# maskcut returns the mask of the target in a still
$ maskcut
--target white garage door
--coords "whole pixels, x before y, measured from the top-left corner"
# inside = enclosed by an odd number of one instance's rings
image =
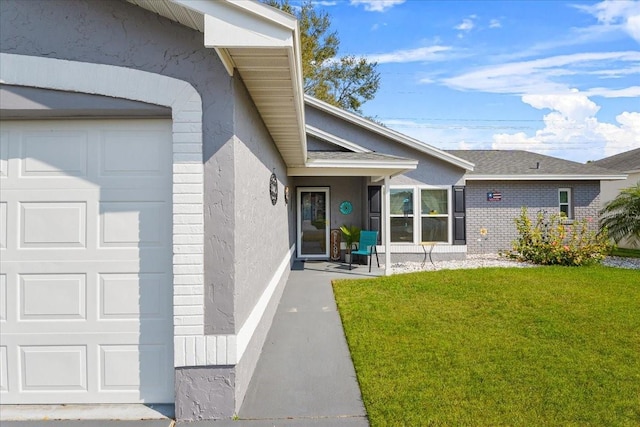
[[[2,121],[0,125],[0,397],[1,403],[94,403],[173,402],[171,207],[171,122],[167,120],[102,120],[58,121]]]

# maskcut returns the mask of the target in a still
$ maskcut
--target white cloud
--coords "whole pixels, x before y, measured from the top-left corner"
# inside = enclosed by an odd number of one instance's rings
[[[570,88],[567,84],[562,82],[563,77],[592,73],[600,67],[606,67],[610,69],[612,62],[616,62],[616,66],[623,68],[622,64],[627,62],[632,63],[640,61],[640,52],[633,51],[613,52],[581,53],[556,56],[526,61],[512,62],[483,67],[452,77],[441,80],[444,84],[452,88],[462,90],[475,90],[493,93],[529,94],[543,93],[568,93]]]
[[[356,6],[363,5],[366,11],[380,12],[384,12],[389,9],[397,5],[399,5],[405,2],[405,0],[350,0],[350,5]]]
[[[640,2],[631,0],[606,0],[596,4],[587,6],[583,5],[576,5],[575,7],[596,17],[600,24],[608,29],[620,29],[640,43]]]
[[[590,117],[594,116],[599,111],[600,107],[598,106],[586,96],[575,90],[568,94],[558,95],[549,94],[543,95],[526,95],[522,97],[522,101],[537,109],[550,109],[561,113],[563,117],[571,118],[572,120],[583,121]]]
[[[489,26],[489,28],[501,28],[501,24],[499,20],[497,19],[491,19]]]
[[[315,0],[313,3],[316,5],[327,7],[329,6],[333,6],[337,5],[337,1],[333,0]]]
[[[521,100],[537,109],[551,109],[551,112],[543,116],[544,128],[537,130],[533,136],[528,136],[523,132],[494,134],[492,149],[519,149],[533,151],[581,161],[603,157],[640,147],[640,112],[624,112],[616,117],[617,124],[600,122],[595,116],[600,108],[584,94],[575,90],[563,95],[524,95]]]
[[[599,96],[607,98],[640,98],[640,86],[632,86],[627,88],[619,89],[612,89],[600,87],[591,88],[585,91],[584,90],[585,95],[590,96]]]
[[[401,50],[386,53],[374,54],[366,56],[369,61],[380,63],[401,63],[416,62],[437,61],[445,59],[441,54],[450,50],[453,48],[446,46],[437,46],[432,46],[413,49]]]
[[[475,25],[472,19],[469,18],[465,18],[461,23],[453,28],[462,31],[467,31],[467,32],[473,29]]]

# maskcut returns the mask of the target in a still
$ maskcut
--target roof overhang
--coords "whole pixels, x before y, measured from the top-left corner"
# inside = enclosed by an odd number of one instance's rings
[[[336,158],[313,158],[314,153],[311,151],[305,167],[295,168],[288,168],[288,176],[361,176],[371,177],[374,182],[382,180],[385,177],[391,177],[402,174],[417,168],[418,164],[417,160],[401,158],[376,154],[377,159],[373,159],[365,153],[343,153],[350,157],[344,159]],[[364,154],[360,159],[358,154]]]
[[[301,58],[299,50],[299,31],[297,21],[293,16],[258,2],[243,0],[126,0],[131,3],[161,15],[167,18],[204,33],[204,46],[215,49],[230,76],[237,70],[242,79],[256,107],[284,160],[288,166],[303,166],[306,159],[306,142]]]
[[[562,175],[477,175],[469,174],[465,176],[465,181],[486,181],[497,180],[504,181],[502,180],[512,181],[562,181],[607,180],[621,180],[626,179],[627,175],[623,174],[615,175],[575,175],[570,174]]]
[[[400,133],[375,123],[350,112],[338,108],[327,103],[307,95],[304,98],[305,103],[321,110],[327,113],[380,135],[412,148],[418,151],[439,159],[469,171],[473,171],[475,164],[438,149],[423,142]]]

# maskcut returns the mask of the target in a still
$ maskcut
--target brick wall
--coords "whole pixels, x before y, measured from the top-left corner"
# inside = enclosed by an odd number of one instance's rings
[[[517,233],[514,220],[520,214],[522,206],[526,206],[531,217],[534,218],[539,210],[543,210],[550,214],[558,212],[558,188],[570,188],[572,192],[574,219],[588,219],[592,217],[591,228],[596,231],[598,215],[600,194],[600,181],[594,181],[467,181],[466,188],[466,209],[467,245],[469,254],[488,253],[496,253],[501,250],[509,250],[513,241],[517,238]],[[487,202],[487,192],[497,191],[502,194],[502,201]],[[485,240],[479,241],[480,231],[483,227],[489,230]]]

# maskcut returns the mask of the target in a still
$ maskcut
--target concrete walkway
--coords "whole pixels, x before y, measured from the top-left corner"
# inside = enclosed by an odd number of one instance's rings
[[[256,427],[303,426],[319,427],[344,426],[365,427],[369,425],[331,287],[331,280],[338,278],[359,278],[383,275],[383,270],[374,267],[368,274],[368,266],[355,266],[350,272],[347,265],[322,261],[295,262],[290,275],[247,393],[236,420],[214,421],[203,421],[174,424],[183,427],[228,427],[250,426]],[[90,427],[163,427],[174,426],[169,418],[158,420],[134,421],[96,421],[92,420],[76,421],[2,421],[2,427],[55,427],[59,426]]]
[[[290,275],[247,393],[238,415],[240,423],[232,421],[205,423],[213,427],[246,425],[251,426],[369,426],[355,373],[331,287],[331,280],[337,278],[358,278],[381,275],[381,268],[368,273],[368,266],[355,266],[350,272],[345,264],[307,261],[295,263]]]

